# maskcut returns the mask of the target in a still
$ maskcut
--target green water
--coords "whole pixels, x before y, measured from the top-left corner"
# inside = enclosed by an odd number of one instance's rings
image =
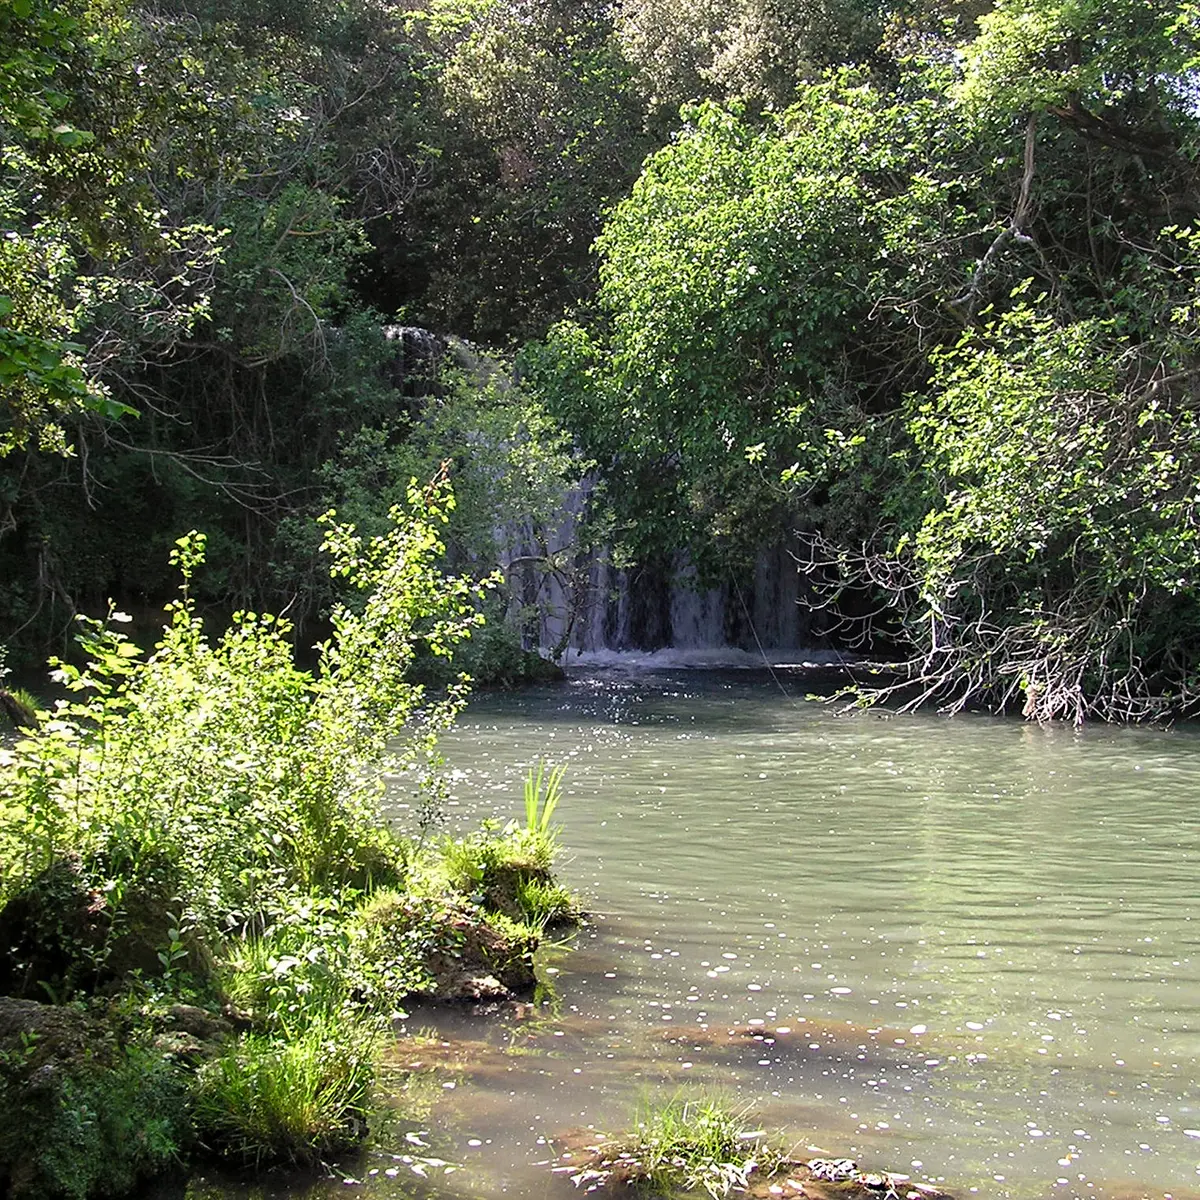
[[[451,1013],[413,1013],[410,1025],[477,1040],[469,1058],[425,1073],[397,1100],[398,1124],[348,1184],[322,1188],[391,1197],[419,1189],[441,1197],[572,1196],[574,1188],[542,1167],[565,1130],[621,1128],[646,1096],[704,1086],[756,1104],[766,1127],[785,1129],[802,1154],[809,1146],[937,1182],[957,1194],[1003,1198],[1195,1195],[1200,1187],[1200,1094],[1194,1080],[1200,1041],[1200,918],[1192,916],[1200,869],[1200,739],[1195,732],[1046,728],[993,719],[842,715],[756,674],[603,674],[578,677],[560,688],[478,698],[444,748],[453,770],[452,826],[518,814],[522,772],[537,757],[570,764],[560,817],[567,854],[561,872],[595,915],[572,945],[552,953],[545,963],[556,997],[534,1013],[473,1023]],[[460,1167],[422,1166],[422,1154]],[[393,812],[409,816],[398,787]]]

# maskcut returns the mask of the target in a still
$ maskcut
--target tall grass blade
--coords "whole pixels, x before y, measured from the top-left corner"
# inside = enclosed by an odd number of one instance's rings
[[[540,761],[536,768],[531,767],[525,781],[524,798],[526,829],[532,834],[547,835],[550,831],[550,823],[562,796],[562,783],[566,769],[565,765],[552,767],[547,777],[545,763]]]

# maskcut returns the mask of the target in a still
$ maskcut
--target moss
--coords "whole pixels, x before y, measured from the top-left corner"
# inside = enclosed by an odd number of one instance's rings
[[[521,923],[466,903],[411,901],[377,909],[375,916],[375,945],[397,949],[420,943],[423,983],[419,989],[444,1000],[479,1000],[531,994],[536,984],[532,958],[538,942],[536,933]],[[419,913],[419,925],[413,922]]]
[[[212,954],[193,936],[179,942],[179,870],[160,855],[147,855],[133,867],[127,862],[106,855],[85,862],[77,857],[60,858],[7,901],[0,913],[0,995],[58,1001],[122,988],[131,974],[149,978],[185,968],[198,983],[211,978]]]
[[[139,1042],[123,1043],[112,1025],[77,1010],[0,997],[0,1109],[6,1116],[0,1124],[0,1188],[10,1199],[79,1200],[128,1194],[142,1181],[175,1165],[190,1138],[186,1075],[170,1058]]]

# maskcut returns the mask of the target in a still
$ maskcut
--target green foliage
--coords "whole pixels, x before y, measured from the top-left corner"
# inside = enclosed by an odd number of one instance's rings
[[[186,1079],[178,1067],[151,1049],[135,1044],[113,1051],[115,1062],[86,1061],[50,1069],[46,1087],[23,1088],[19,1064],[0,1064],[0,1100],[8,1117],[0,1134],[0,1165],[21,1164],[26,1175],[13,1195],[59,1197],[70,1200],[130,1194],[141,1182],[175,1165],[190,1143]]]
[[[441,869],[447,882],[474,904],[540,931],[549,925],[575,918],[580,908],[570,892],[552,881],[550,870],[558,851],[557,838],[558,828],[550,823],[561,798],[565,767],[552,768],[547,776],[542,762],[527,775],[524,800],[525,825],[510,821],[502,830],[489,823],[476,833],[456,838],[444,838],[440,845]]]
[[[348,916],[333,898],[300,899],[265,932],[231,941],[222,966],[222,989],[236,1009],[249,1014],[258,1028],[288,1042],[303,1034],[314,1022],[335,1021],[346,1016],[353,1008],[347,968],[352,938],[348,930]]]
[[[1195,220],[1197,9],[1191,2],[1000,0],[971,25],[982,3],[866,5],[854,0],[763,0],[563,4],[560,0],[431,0],[423,6],[166,0],[149,11],[119,0],[17,0],[0,8],[0,625],[26,642],[59,634],[75,612],[115,595],[126,608],[164,599],[169,582],[146,563],[190,526],[210,528],[212,569],[192,595],[250,612],[291,604],[296,629],[275,625],[279,648],[343,595],[317,569],[323,499],[375,535],[406,480],[446,462],[462,501],[446,536],[454,566],[480,578],[532,528],[526,566],[567,581],[577,566],[551,547],[548,515],[595,461],[615,510],[617,556],[691,555],[702,581],[743,566],[782,529],[800,529],[816,585],[830,587],[861,645],[903,650],[921,695],[947,705],[1023,706],[1032,716],[1153,716],[1189,710],[1197,698],[1191,548],[1197,258]],[[383,311],[498,340],[542,333],[576,304],[580,308],[521,356],[522,386],[459,342],[465,376],[401,395],[389,384]],[[520,674],[519,634],[492,643],[500,677]],[[519,627],[534,603],[514,591],[492,601]]]
[[[899,674],[906,703],[1017,709],[1034,718],[1154,719],[1196,708],[1200,644],[1195,635],[1195,341],[1196,240],[1190,184],[1199,130],[1185,65],[1194,55],[1194,15],[1178,5],[1132,6],[1098,18],[1089,8],[1023,2],[997,6],[955,62],[945,41],[929,44],[894,85],[848,71],[799,89],[794,107],[760,122],[711,105],[692,110],[682,135],[650,160],[628,199],[615,207],[599,241],[604,325],[563,324],[526,358],[545,402],[601,464],[636,552],[686,548],[703,572],[726,570],[738,546],[758,546],[782,526],[799,529],[799,557],[842,615],[851,644],[905,655]]]
[[[442,865],[449,883],[469,898],[481,904],[487,904],[489,890],[496,884],[504,886],[529,873],[540,874],[546,870],[546,842],[531,836],[511,823],[501,831],[493,825],[485,825],[480,831],[458,838],[446,838],[441,845]]]
[[[422,895],[422,878],[411,878],[408,891],[379,890],[364,901],[349,925],[349,951],[344,972],[357,1003],[385,1015],[395,1013],[398,1002],[406,996],[431,991],[435,983],[429,965],[435,954],[444,948],[444,931],[441,927],[446,911],[447,897],[443,894]]]
[[[603,259],[601,300],[612,313],[608,341],[570,324],[555,329],[546,348],[529,352],[528,366],[552,412],[580,434],[584,449],[598,458],[618,514],[630,523],[634,551],[686,546],[702,569],[763,542],[796,515],[796,492],[814,490],[842,467],[868,415],[895,402],[902,387],[926,370],[922,350],[903,341],[905,325],[920,322],[927,335],[948,323],[936,286],[946,270],[930,255],[930,238],[950,247],[978,218],[960,199],[965,180],[942,185],[929,175],[931,161],[953,172],[956,137],[936,92],[918,86],[902,99],[884,94],[852,75],[804,88],[800,103],[764,128],[711,105],[692,111],[692,124],[677,141],[651,159],[629,198],[615,208],[597,245]],[[892,354],[886,370],[878,369],[880,340]]]
[[[591,464],[574,453],[566,433],[525,388],[512,382],[510,365],[502,359],[477,356],[464,344],[451,352],[475,361],[468,367],[448,367],[439,374],[434,394],[423,397],[408,420],[380,427],[363,426],[346,439],[339,453],[321,469],[329,500],[366,527],[380,523],[387,504],[409,477],[430,478],[444,469],[453,485],[456,504],[445,531],[457,562],[485,565],[485,574],[533,527],[533,535],[545,540],[571,488],[576,486]]]
[[[438,700],[407,679],[417,641],[444,653],[474,624],[473,584],[444,577],[432,566],[441,549],[435,530],[451,500],[442,485],[412,489],[410,513],[396,512],[393,528],[367,541],[330,519],[327,540],[336,571],[365,597],[357,610],[338,606],[314,675],[294,665],[285,622],[266,614],[240,613],[216,643],[207,640],[187,586],[203,556],[203,539],[196,534],[180,539],[175,558],[185,583],[161,642],[148,660],[113,624],[90,623],[82,637],[90,662],[86,670],[60,663],[60,678],[77,699],[61,703],[40,727],[6,754],[0,779],[6,895],[70,849],[90,861],[140,862],[161,855],[180,865],[184,926],[241,927],[272,920],[290,891],[357,889],[397,880],[402,867],[396,846],[376,824],[375,805],[385,770],[410,773],[416,787],[436,765],[435,739],[464,701],[461,683]],[[405,739],[388,747],[403,725]]]
[[[540,761],[536,768],[529,768],[524,785],[525,833],[533,838],[543,839],[553,843],[555,836],[555,829],[551,824],[554,813],[562,797],[562,783],[566,770],[566,765],[552,767],[547,776],[544,763]]]
[[[745,1189],[749,1176],[757,1170],[769,1175],[785,1157],[779,1149],[763,1142],[761,1131],[746,1131],[752,1116],[750,1107],[733,1108],[721,1100],[710,1096],[688,1096],[680,1092],[663,1103],[646,1104],[637,1112],[634,1135],[620,1143],[622,1177],[650,1195],[669,1196],[702,1188],[715,1200]],[[615,1160],[612,1150],[606,1151],[606,1163]]]
[[[795,98],[797,87],[831,67],[855,63],[885,66],[880,50],[886,19],[893,6],[842,0],[736,0],[732,3],[716,3],[712,0],[630,0],[620,6],[616,32],[623,51],[638,70],[637,83],[651,111],[673,122],[682,105],[708,99],[724,102],[744,102],[754,107],[784,108]]]
[[[485,626],[449,658],[420,661],[420,678],[443,682],[464,670],[480,683],[508,685],[551,677],[553,672],[536,653],[523,649],[521,622],[528,614],[520,604],[525,565],[544,574],[557,568],[550,547],[556,542],[569,496],[586,476],[592,463],[574,450],[565,432],[521,384],[512,382],[510,365],[458,343],[449,351],[464,365],[442,368],[429,394],[416,403],[408,419],[376,427],[361,427],[320,471],[326,499],[366,529],[376,528],[403,479],[427,477],[444,470],[453,484],[456,504],[445,529],[449,563],[482,579],[510,561],[519,547],[522,555],[484,600]],[[579,545],[601,532],[591,527],[580,531]],[[288,532],[303,530],[294,522]]]
[[[420,306],[438,325],[495,342],[542,332],[569,305],[589,298],[594,290],[594,266],[589,253],[603,207],[627,188],[652,143],[642,128],[642,107],[630,83],[631,70],[613,40],[611,7],[597,2],[566,4],[559,0],[431,0],[411,17],[412,34],[427,49],[432,103],[424,136],[437,153],[430,167],[430,187],[416,195],[408,216],[412,236],[430,247],[425,259],[430,281]]]
[[[281,607],[305,589],[303,576],[276,581],[268,565],[280,519],[316,511],[311,474],[335,449],[342,432],[394,408],[382,375],[381,318],[351,294],[350,279],[365,249],[364,221],[398,207],[418,174],[410,158],[426,154],[410,134],[412,73],[398,15],[368,0],[349,0],[303,19],[283,6],[166,3],[148,11],[105,0],[50,5],[37,2],[23,18],[9,5],[0,10],[14,89],[0,96],[5,161],[0,208],[9,235],[0,251],[0,498],[0,621],[41,658],[74,614],[116,594],[126,606],[160,603],[170,595],[168,581],[150,565],[181,531],[201,523],[213,534],[214,564],[200,598],[219,597],[223,608]],[[75,463],[48,462],[35,449],[65,450],[79,447]],[[112,421],[136,407],[141,419],[114,431]],[[377,348],[364,347],[363,325],[370,325]]]
[[[296,666],[282,618],[239,612],[220,638],[208,638],[190,588],[205,556],[205,538],[195,532],[179,539],[172,559],[183,581],[160,642],[148,658],[120,630],[125,613],[83,623],[87,667],[58,663],[59,678],[70,693],[0,756],[0,904],[11,922],[22,905],[48,926],[20,926],[34,970],[59,993],[103,985],[133,988],[159,1005],[173,996],[211,1000],[217,990],[254,1028],[199,1069],[191,1089],[191,1118],[201,1142],[240,1161],[311,1164],[356,1145],[365,1132],[376,1037],[404,995],[438,986],[437,965],[465,958],[502,978],[525,979],[537,934],[521,920],[524,903],[542,924],[565,905],[541,863],[549,846],[518,831],[486,831],[469,842],[481,869],[455,881],[488,892],[494,911],[484,912],[446,888],[446,878],[379,823],[377,805],[385,773],[436,799],[436,737],[464,703],[465,679],[438,695],[409,679],[418,647],[445,656],[476,625],[481,586],[436,569],[452,498],[444,480],[409,489],[408,509],[394,509],[390,527],[367,539],[329,513],[324,522],[333,571],[358,597],[335,608],[313,672]],[[95,1088],[127,1105],[145,1157],[125,1154],[126,1128],[105,1115],[94,1090],[66,1093],[45,1168],[58,1190],[83,1197],[98,1190],[92,1134],[118,1147],[112,1171],[156,1171],[178,1145],[171,1131],[185,1119],[182,1098],[150,1120],[124,1086],[144,1068],[153,1087],[159,1067],[131,1058],[129,1068],[96,1062]],[[515,902],[516,884],[542,883]]]
[[[64,420],[83,410],[111,420],[133,412],[106,384],[102,370],[138,342],[167,346],[191,327],[208,299],[203,281],[219,252],[220,236],[213,227],[179,212],[168,216],[143,189],[138,174],[149,169],[155,135],[164,129],[164,107],[156,90],[144,87],[162,60],[161,46],[132,20],[120,0],[81,0],[63,7],[33,0],[0,8],[0,43],[7,47],[0,73],[0,216],[8,231],[0,255],[0,458],[35,439],[44,449],[67,450]],[[185,60],[172,63],[183,78],[195,77]]]
[[[1133,3],[1123,0],[1102,7],[1094,2],[1046,3],[1035,0],[1004,0],[979,19],[979,34],[966,50],[964,77],[957,94],[970,105],[1009,114],[1043,110],[1058,111],[1074,119],[1086,112],[1097,122],[1111,120],[1122,126],[1137,109],[1137,100],[1150,97],[1158,118],[1190,104],[1183,75],[1197,52],[1197,28],[1186,7],[1174,2]]]
[[[194,1091],[194,1117],[201,1136],[233,1158],[258,1166],[274,1161],[308,1166],[354,1147],[365,1133],[369,1090],[373,1077],[374,1039],[370,1031],[347,1019],[337,1021],[328,1017],[316,1020],[286,1043],[258,1034],[245,1035],[227,1051],[200,1069]]]
[[[910,553],[920,595],[910,619],[929,628],[928,653],[950,656],[966,641],[972,671],[986,673],[1000,693],[999,706],[1019,700],[1028,716],[1150,718],[1191,702],[1185,664],[1191,661],[1198,545],[1200,438],[1193,415],[1141,374],[1143,367],[1110,321],[1059,322],[1022,304],[937,357],[936,390],[912,412],[909,427],[942,496],[899,550]]]

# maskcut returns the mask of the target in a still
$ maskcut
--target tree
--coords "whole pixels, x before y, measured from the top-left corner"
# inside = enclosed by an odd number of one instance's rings
[[[1195,160],[1200,129],[1187,75],[1195,59],[1195,15],[1182,5],[1121,6],[1103,23],[1076,7],[1012,0],[1000,4],[956,57],[940,48],[893,86],[845,75],[800,88],[798,103],[779,117],[753,122],[716,107],[697,109],[677,141],[656,155],[601,234],[603,326],[562,326],[529,359],[550,403],[613,475],[641,541],[687,540],[694,555],[750,544],[783,522],[800,531],[799,553],[861,644],[902,649],[898,686],[912,702],[1018,708],[1033,717],[1144,719],[1193,710],[1199,700],[1194,481],[1200,471],[1192,412],[1197,398]]]
[[[391,7],[364,0],[318,8],[164,4],[149,11],[112,0],[79,1],[72,7],[5,6],[0,15],[21,38],[11,77],[36,81],[42,92],[12,87],[6,120],[7,168],[0,189],[14,231],[0,249],[0,291],[12,296],[0,323],[9,351],[8,459],[0,468],[0,605],[6,629],[52,627],[108,595],[160,594],[167,581],[154,565],[181,530],[201,521],[213,530],[214,582],[239,600],[263,599],[255,589],[278,519],[316,501],[310,474],[337,446],[342,424],[371,419],[389,392],[379,368],[387,353],[377,317],[359,318],[350,278],[367,247],[364,221],[399,206],[412,183],[408,152],[396,149],[408,122],[407,42]],[[13,358],[17,341],[37,361],[39,376]],[[39,448],[78,449],[73,460],[54,460]]]
[[[417,270],[428,273],[428,288],[417,309],[435,326],[494,343],[538,334],[573,304],[589,301],[595,290],[595,264],[590,252],[604,206],[625,192],[653,144],[642,129],[641,106],[630,84],[630,70],[614,42],[607,3],[570,4],[555,0],[436,0],[411,18],[413,33],[426,48],[432,91],[425,136],[436,152],[429,185],[409,208],[404,224],[409,240],[424,248]]]
[[[781,109],[794,101],[801,84],[818,79],[827,68],[857,64],[883,65],[887,56],[882,50],[889,6],[860,0],[735,0],[731,4],[710,0],[622,0],[616,22],[617,36],[626,55],[638,71],[637,82],[652,115],[673,125],[681,105],[706,99],[749,102],[753,107]]]
[[[189,327],[203,307],[219,240],[211,226],[170,220],[140,187],[136,172],[149,161],[154,105],[136,94],[143,86],[125,39],[131,28],[120,0],[82,0],[58,6],[45,0],[16,0],[0,9],[0,173],[0,217],[8,232],[0,247],[0,458],[26,445],[32,436],[46,449],[67,450],[63,416],[89,410],[111,419],[132,411],[112,396],[103,377],[104,367],[138,337],[167,344]],[[120,109],[121,122],[103,121]],[[95,335],[89,327],[99,321],[104,331]]]

